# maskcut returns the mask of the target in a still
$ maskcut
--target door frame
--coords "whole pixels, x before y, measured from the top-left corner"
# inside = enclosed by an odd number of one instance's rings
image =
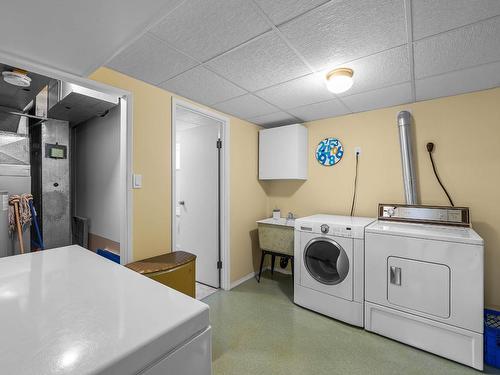
[[[230,120],[228,117],[194,104],[188,101],[176,97],[172,97],[171,154],[171,248],[175,250],[176,230],[176,127],[176,118],[177,108],[182,107],[190,111],[206,116],[215,120],[221,122],[221,138],[222,144],[220,164],[221,178],[219,182],[220,190],[220,200],[219,204],[220,216],[220,259],[222,263],[220,287],[225,290],[230,290],[230,253],[229,249],[230,231],[229,221],[230,203],[229,197],[230,189],[230,177],[229,173],[230,159],[229,137],[230,131]]]
[[[119,195],[121,204],[119,208],[120,224],[120,262],[122,265],[133,261],[133,246],[132,227],[133,208],[132,185],[132,165],[133,149],[132,145],[133,129],[133,96],[131,92],[69,73],[59,69],[55,68],[19,57],[0,52],[0,61],[5,64],[53,78],[76,84],[86,88],[98,91],[119,98],[120,102],[120,178],[121,182]]]

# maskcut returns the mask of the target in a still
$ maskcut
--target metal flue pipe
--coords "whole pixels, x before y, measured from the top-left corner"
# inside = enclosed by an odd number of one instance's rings
[[[399,132],[401,157],[403,176],[403,181],[406,204],[414,205],[418,204],[416,184],[415,169],[413,158],[412,147],[411,124],[411,114],[407,111],[402,111],[398,113],[397,119]]]

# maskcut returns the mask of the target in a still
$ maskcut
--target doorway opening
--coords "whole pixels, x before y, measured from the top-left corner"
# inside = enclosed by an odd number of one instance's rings
[[[228,171],[229,159],[229,119],[218,114],[196,106],[188,102],[174,98],[172,104],[172,247],[173,251],[186,251],[196,255],[196,280],[203,295],[207,293],[207,287],[229,289],[229,279],[228,222],[229,205],[228,194],[229,176]]]
[[[16,76],[23,82],[0,80],[0,190],[4,204],[0,214],[0,257],[73,245],[77,245],[105,255],[116,262],[127,263],[131,260],[131,196],[129,178],[131,174],[131,139],[130,94],[125,91],[19,60],[3,56],[0,67],[3,76]]]

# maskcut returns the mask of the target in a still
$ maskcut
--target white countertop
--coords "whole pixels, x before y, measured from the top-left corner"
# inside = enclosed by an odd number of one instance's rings
[[[263,219],[256,222],[258,223],[272,225],[285,226],[294,228],[295,224],[295,220],[293,219],[290,220],[285,218],[275,219],[271,218]]]
[[[176,291],[78,246],[72,246],[0,259],[0,373],[5,374],[74,374],[95,374],[100,373],[125,375],[137,373],[146,366],[209,326],[208,306]]]

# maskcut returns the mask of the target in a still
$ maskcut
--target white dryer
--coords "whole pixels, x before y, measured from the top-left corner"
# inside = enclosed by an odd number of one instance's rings
[[[482,238],[468,226],[468,209],[458,208],[417,207],[392,205],[382,205],[379,209],[379,220],[366,228],[365,243],[365,329],[482,370],[483,366],[483,281],[484,254]]]
[[[323,314],[357,326],[363,326],[364,272],[364,232],[367,225],[375,219],[356,217],[328,215],[314,215],[295,220],[295,227],[294,302],[299,305]]]

